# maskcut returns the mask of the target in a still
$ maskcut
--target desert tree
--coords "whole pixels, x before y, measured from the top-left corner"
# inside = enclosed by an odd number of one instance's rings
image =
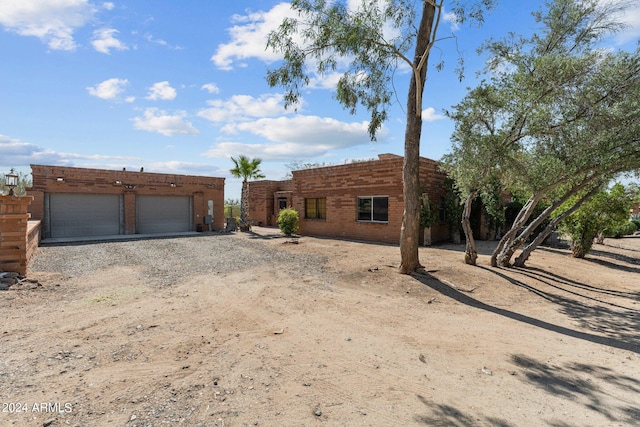
[[[234,177],[242,179],[242,187],[240,207],[240,222],[239,226],[241,230],[246,230],[250,229],[249,208],[249,188],[248,181],[251,179],[261,179],[265,177],[260,170],[260,165],[262,160],[258,158],[250,159],[246,156],[240,154],[238,158],[230,157],[234,164],[234,168],[229,171]]]
[[[497,246],[491,258],[491,265],[508,265],[516,249],[567,199],[584,190],[588,191],[598,182],[617,173],[639,168],[637,134],[629,129],[637,130],[638,119],[637,96],[639,72],[638,52],[608,51],[598,48],[598,43],[621,26],[611,18],[623,9],[622,3],[603,3],[596,1],[557,0],[547,4],[546,13],[538,12],[535,16],[543,30],[529,38],[513,35],[503,40],[486,42],[485,47],[490,56],[489,66],[490,82],[482,84],[490,87],[494,96],[487,98],[485,89],[472,91],[456,110],[460,120],[472,120],[473,128],[457,122],[455,130],[464,133],[456,139],[467,145],[454,156],[451,167],[458,168],[458,175],[484,176],[491,161],[474,163],[465,160],[464,153],[472,152],[475,157],[494,159],[501,180],[508,176],[510,184],[522,189],[531,195]],[[465,117],[468,104],[481,111],[497,107],[499,114]],[[550,200],[549,206],[531,222],[530,218],[542,199]]]
[[[342,73],[334,93],[339,103],[353,114],[360,105],[370,113],[369,134],[374,141],[384,121],[388,119],[389,109],[394,99],[394,75],[398,69],[406,67],[410,72],[406,109],[406,123],[404,140],[403,185],[404,206],[400,240],[401,265],[399,271],[407,275],[421,267],[418,255],[420,224],[420,203],[419,162],[422,125],[423,97],[429,64],[429,55],[438,38],[438,31],[444,12],[445,0],[364,0],[358,2],[315,0],[293,0],[290,5],[296,17],[286,18],[277,30],[271,33],[268,40],[268,47],[282,54],[284,59],[279,67],[268,71],[267,80],[271,87],[280,86],[285,89],[285,106],[290,107],[298,105],[302,88],[310,84],[313,73],[320,75],[336,72]],[[468,2],[451,0],[446,2],[460,24],[469,19],[481,23],[484,11],[492,5],[493,0],[479,0]]]
[[[577,258],[583,258],[589,253],[596,238],[606,230],[628,221],[631,200],[626,196],[624,185],[617,183],[612,188],[598,192],[570,214],[562,219],[559,229],[569,236],[573,256]]]

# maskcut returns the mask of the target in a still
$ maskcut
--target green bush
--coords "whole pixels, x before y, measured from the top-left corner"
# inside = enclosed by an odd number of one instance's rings
[[[638,231],[639,229],[640,231],[640,219],[633,219],[631,222],[635,224]]]
[[[605,237],[620,238],[627,235],[632,235],[638,229],[635,223],[631,221],[626,222],[621,224],[615,227],[605,230]]]
[[[298,229],[299,215],[297,211],[291,208],[287,208],[281,210],[278,216],[277,224],[280,229],[286,236],[290,236],[297,233]]]

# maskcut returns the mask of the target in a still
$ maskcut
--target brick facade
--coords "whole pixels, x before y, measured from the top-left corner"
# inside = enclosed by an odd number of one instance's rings
[[[193,198],[193,232],[199,226],[208,229],[203,220],[208,213],[208,201],[212,200],[214,207],[212,229],[224,229],[224,178],[184,175],[150,173],[146,172],[121,171],[37,165],[31,165],[33,180],[33,186],[27,193],[34,198],[30,211],[34,219],[45,220],[45,194],[61,193],[122,195],[124,208],[124,234],[136,234],[136,197],[140,195],[175,196],[189,196]]]
[[[22,275],[26,275],[27,271],[28,263],[37,248],[39,240],[39,221],[29,221],[30,215],[28,212],[29,205],[33,202],[33,197],[5,196],[0,196],[0,271],[7,271],[16,272]]]
[[[254,219],[277,215],[277,205],[266,205],[262,201],[276,200],[279,191],[291,191],[291,206],[300,213],[300,234],[399,244],[403,207],[402,170],[403,157],[384,153],[377,160],[294,171],[292,181],[258,181],[250,183],[250,217]],[[439,171],[437,162],[421,157],[420,164],[420,184],[432,203],[438,206],[445,192],[444,181],[445,175]],[[357,214],[358,197],[373,197],[380,196],[388,198],[388,222],[374,222],[358,221]],[[305,198],[326,199],[326,219],[305,219]],[[432,227],[432,242],[449,240],[449,227],[443,222]]]
[[[279,200],[286,200],[285,204],[288,208],[292,203],[292,181],[288,180],[280,181],[263,180],[248,182],[250,195],[249,204],[249,217],[255,224],[267,226],[277,226],[277,216],[279,211],[278,204]]]

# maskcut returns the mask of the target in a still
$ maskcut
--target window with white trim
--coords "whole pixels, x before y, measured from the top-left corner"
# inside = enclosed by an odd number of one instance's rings
[[[369,197],[357,197],[357,220],[363,222],[388,222],[388,196],[373,196]]]

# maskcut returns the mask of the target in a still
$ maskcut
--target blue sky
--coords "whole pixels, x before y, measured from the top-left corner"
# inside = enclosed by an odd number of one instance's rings
[[[13,167],[28,174],[30,163],[94,168],[140,170],[152,172],[217,176],[226,178],[225,198],[240,198],[240,182],[228,174],[233,162],[228,157],[242,154],[263,159],[262,170],[268,179],[282,179],[288,171],[286,165],[294,161],[339,164],[352,160],[373,158],[382,153],[403,154],[404,110],[409,75],[401,69],[396,74],[395,85],[399,98],[376,142],[371,142],[367,133],[367,114],[364,109],[351,116],[332,98],[335,76],[314,80],[314,85],[304,91],[302,104],[297,112],[283,109],[282,89],[269,87],[265,80],[266,70],[277,66],[278,56],[264,49],[267,34],[289,13],[289,3],[277,1],[146,0],[102,2],[83,0],[24,0],[0,2],[0,172]],[[454,39],[439,41],[431,55],[431,63],[446,62],[443,72],[430,68],[424,102],[425,111],[421,155],[438,160],[448,149],[453,124],[441,113],[459,101],[476,81],[475,73],[482,68],[484,59],[476,54],[476,48],[490,36],[499,38],[511,31],[525,35],[537,30],[530,13],[544,5],[541,0],[504,0],[489,14],[483,27],[459,27],[449,19],[442,23],[439,35],[444,37],[456,34],[459,53],[466,59],[466,80],[459,82],[454,72],[457,55]],[[624,17],[629,27],[609,41],[611,47],[632,49],[640,36],[640,1]]]

